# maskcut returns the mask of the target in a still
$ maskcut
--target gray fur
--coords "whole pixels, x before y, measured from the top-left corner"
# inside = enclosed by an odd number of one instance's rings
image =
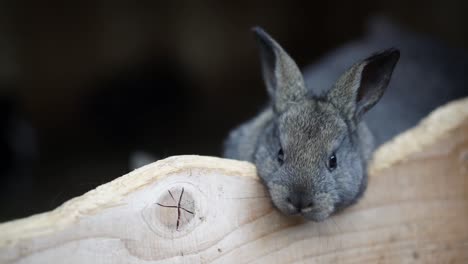
[[[361,118],[364,113],[377,103],[388,85],[395,65],[399,57],[399,52],[393,49],[374,55],[350,67],[336,82],[330,90],[322,96],[309,96],[302,75],[297,66],[287,53],[269,35],[259,28],[254,29],[258,41],[262,64],[263,76],[272,102],[260,114],[231,132],[225,144],[225,157],[253,162],[270,193],[274,205],[286,215],[300,214],[309,220],[320,221],[325,219],[335,212],[356,202],[364,192],[367,183],[366,166],[373,149],[373,136]],[[329,158],[334,152],[337,158],[337,168],[331,169],[327,166]],[[281,148],[284,154],[283,162],[277,158]]]

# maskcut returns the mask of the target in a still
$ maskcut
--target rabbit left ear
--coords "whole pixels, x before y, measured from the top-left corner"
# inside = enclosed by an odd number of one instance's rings
[[[400,56],[399,50],[395,49],[389,49],[379,53],[375,54],[359,63],[355,64],[341,76],[327,95],[328,100],[334,103],[344,114],[348,119],[357,122],[361,119],[362,115],[375,105],[383,95],[390,81],[393,71]]]
[[[305,98],[306,94],[306,89],[302,74],[293,59],[283,50],[281,46],[262,29],[258,27],[253,28],[254,33],[257,38],[259,48],[263,74],[263,78],[266,84],[268,92],[273,102],[274,111],[281,113],[287,108],[288,103],[295,102]]]

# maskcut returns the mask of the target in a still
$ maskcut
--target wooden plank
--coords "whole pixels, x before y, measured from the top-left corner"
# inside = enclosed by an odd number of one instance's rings
[[[67,202],[53,211],[6,223],[0,225],[0,263],[265,263],[468,263],[468,99],[463,99],[437,110],[417,127],[403,134],[377,151],[366,195],[358,204],[321,223],[305,222],[300,218],[283,216],[272,207],[266,191],[256,175],[254,166],[248,163],[211,157],[191,156],[172,157],[143,167]]]

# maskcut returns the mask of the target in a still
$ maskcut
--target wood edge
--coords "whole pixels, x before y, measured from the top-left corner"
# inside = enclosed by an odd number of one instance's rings
[[[419,122],[416,126],[400,134],[377,149],[373,156],[372,161],[368,170],[370,175],[376,175],[381,171],[387,169],[396,164],[407,160],[409,157],[440,140],[450,132],[468,121],[468,97],[456,100],[437,108],[426,117]]]
[[[98,213],[101,210],[117,205],[126,195],[169,175],[193,169],[198,169],[209,170],[222,173],[231,176],[249,177],[255,179],[259,179],[256,175],[256,170],[253,164],[247,162],[225,159],[214,157],[190,155],[170,157],[150,164],[137,169],[112,181],[102,185],[82,195],[69,200],[55,209],[51,211],[34,215],[24,218],[0,224],[0,248],[7,246],[12,246],[21,240],[27,239],[61,230],[76,221],[82,215],[90,215]]]
[[[0,224],[0,248],[13,245],[21,240],[31,238],[61,230],[76,221],[82,215],[96,214],[101,210],[118,204],[126,195],[169,175],[196,168],[217,171],[227,175],[246,177],[257,179],[255,166],[251,163],[212,157],[189,155],[170,157],[139,168],[108,183],[102,185],[82,195],[69,200],[62,205],[51,211]],[[379,148],[375,153],[369,168],[370,175],[374,175],[406,159],[413,154],[434,143],[450,131],[458,127],[464,122],[468,122],[468,98],[463,98],[449,103],[434,110],[429,116],[425,118],[415,127],[399,135]]]

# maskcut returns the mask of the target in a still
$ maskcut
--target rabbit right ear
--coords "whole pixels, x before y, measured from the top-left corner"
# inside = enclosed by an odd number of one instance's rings
[[[348,120],[353,121],[357,123],[361,119],[362,115],[377,103],[384,93],[390,81],[392,74],[400,55],[399,49],[389,49],[378,53],[354,65],[340,77],[334,86],[327,95],[328,99],[343,113]]]
[[[302,74],[293,59],[282,49],[280,45],[267,34],[264,30],[259,27],[255,27],[253,30],[257,38],[259,48],[263,74],[263,78],[266,84],[268,92],[273,102],[274,111],[280,113],[284,111],[289,103],[296,102],[306,97],[306,89]]]

